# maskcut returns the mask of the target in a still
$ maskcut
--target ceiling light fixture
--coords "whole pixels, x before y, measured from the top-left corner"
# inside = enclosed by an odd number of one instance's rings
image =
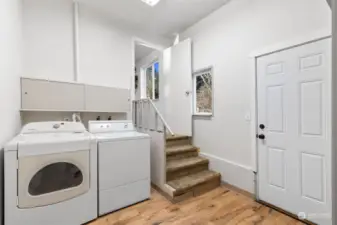
[[[140,0],[143,2],[152,7],[153,7],[158,4],[160,0]]]

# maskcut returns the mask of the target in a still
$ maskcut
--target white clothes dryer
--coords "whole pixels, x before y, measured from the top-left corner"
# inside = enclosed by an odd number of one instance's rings
[[[98,210],[100,216],[117,210],[150,198],[151,187],[150,174],[150,135],[137,132],[134,127],[132,121],[89,121],[89,131],[97,137],[98,146]]]
[[[97,218],[97,146],[95,138],[86,130],[82,123],[68,122],[41,122],[39,123],[32,123],[23,127],[20,134],[5,146],[4,160],[5,206],[5,225],[79,225]]]

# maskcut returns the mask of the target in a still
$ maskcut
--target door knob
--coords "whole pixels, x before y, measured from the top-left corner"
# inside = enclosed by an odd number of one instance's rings
[[[265,139],[265,135],[263,134],[257,135],[259,134],[256,135],[258,139],[264,140]]]
[[[191,92],[189,91],[187,91],[185,92],[186,96],[189,96]]]

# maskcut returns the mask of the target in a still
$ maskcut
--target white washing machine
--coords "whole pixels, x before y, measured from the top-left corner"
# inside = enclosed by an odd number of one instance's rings
[[[5,225],[79,225],[97,218],[97,144],[95,139],[85,128],[82,123],[66,122],[42,122],[40,123],[32,123],[23,127],[20,134],[5,146],[4,160],[5,208]]]
[[[98,200],[98,207],[99,215],[103,215],[108,213],[128,206],[150,198],[151,185],[150,184],[150,136],[136,131],[131,121],[89,121],[89,131],[96,136],[98,143]]]

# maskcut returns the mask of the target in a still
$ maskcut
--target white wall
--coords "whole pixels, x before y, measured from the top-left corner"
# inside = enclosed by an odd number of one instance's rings
[[[247,190],[253,192],[253,178],[251,170],[252,164],[252,146],[251,139],[250,122],[245,121],[245,116],[251,109],[252,82],[249,56],[252,52],[268,46],[322,29],[330,29],[331,23],[331,12],[326,1],[320,0],[238,0],[233,0],[209,16],[188,29],[181,34],[181,38],[192,38],[193,71],[212,65],[214,66],[214,117],[209,119],[194,118],[194,143],[200,147],[203,154],[211,159],[211,168],[222,172],[223,180]]]
[[[77,61],[79,71],[78,80],[80,82],[97,85],[118,87],[130,89],[134,73],[132,68],[134,64],[133,53],[133,37],[144,36],[126,29],[121,28],[117,21],[112,21],[99,12],[87,7],[85,4],[79,3],[78,26],[78,41],[75,42],[73,1],[69,0],[24,0],[24,18],[23,22],[24,28],[24,72],[23,76],[42,78],[65,81],[74,81],[75,75],[75,65]],[[146,37],[154,42],[159,41],[155,44],[162,44],[162,39],[155,37]],[[79,47],[77,54],[75,52],[75,46]],[[78,61],[74,60],[78,54]]]
[[[24,77],[45,78],[66,81],[73,81],[74,75],[74,60],[73,37],[73,10],[72,1],[66,0],[23,0],[23,24],[24,46],[24,56],[23,60],[24,64]]]
[[[103,18],[97,13],[82,5],[79,6],[79,48],[80,52],[79,57],[79,62],[80,74],[79,79],[81,82],[105,86],[110,86],[130,89],[130,83],[132,67],[132,43],[130,35],[114,27],[107,19]]]
[[[0,149],[3,148],[4,144],[16,134],[20,127],[20,118],[19,114],[20,102],[20,94],[19,90],[20,85],[21,63],[21,48],[22,44],[21,23],[21,0],[1,0],[0,3],[0,102],[1,100],[0,109],[1,114],[0,121]],[[3,151],[1,150],[0,165],[0,202],[2,202],[3,196],[2,192],[3,190]],[[3,212],[2,203],[0,209],[0,224],[3,223],[2,218]]]
[[[0,3],[0,67],[0,102],[1,100],[0,109],[1,114],[0,121],[0,150],[7,141],[13,137],[20,127],[20,118],[19,114],[20,104],[20,80],[19,78],[21,74],[21,48],[22,44],[21,23],[21,4],[20,0],[2,0]]]

